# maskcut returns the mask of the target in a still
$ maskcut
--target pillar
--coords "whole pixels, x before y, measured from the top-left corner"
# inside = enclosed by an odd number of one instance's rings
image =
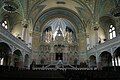
[[[116,64],[115,57],[113,58],[114,60],[114,69],[116,72]]]
[[[0,58],[0,64],[1,66],[1,62],[2,58]]]
[[[118,57],[118,62],[120,67],[120,57]]]
[[[98,57],[98,54],[96,57],[96,64],[98,69],[101,70],[102,68],[102,64],[101,57]]]
[[[118,57],[116,58],[117,62],[117,66],[119,66],[119,62],[118,59],[119,61]]]
[[[98,31],[99,27],[94,27],[95,35],[95,45],[99,44],[98,43]]]
[[[64,53],[66,54],[66,60],[64,61],[68,62],[68,53]]]
[[[22,34],[22,39],[25,41],[26,40],[27,28],[28,25],[26,23],[23,27]]]
[[[31,48],[32,48],[32,31],[30,31],[29,36],[28,47]]]

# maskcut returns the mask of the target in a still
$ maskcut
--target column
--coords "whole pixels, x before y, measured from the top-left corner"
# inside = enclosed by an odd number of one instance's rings
[[[113,60],[114,58],[114,66],[116,66],[116,60],[114,56]]]
[[[120,57],[118,57],[118,62],[120,67]]]
[[[100,70],[101,66],[101,62],[97,54],[96,55],[96,64],[97,68],[99,68]]]
[[[119,66],[119,61],[118,57],[116,58],[117,62],[117,66]]]
[[[63,58],[64,56],[64,62],[67,62],[67,53],[64,53]]]
[[[26,37],[27,27],[28,25],[26,23],[23,27],[22,34],[22,38],[25,42],[26,39]]]
[[[86,35],[87,45],[87,50],[91,49],[90,48],[90,41],[89,34]]]
[[[29,32],[27,28],[27,32],[29,33],[26,34],[29,34],[25,37],[29,38],[29,40],[27,39],[28,43],[28,47],[31,48],[32,48],[32,30],[29,30]],[[29,37],[27,37],[27,36],[28,36]]]
[[[113,60],[114,58],[114,69],[116,72],[116,60],[114,56]]]
[[[67,62],[67,53],[63,53],[65,54],[65,62]]]
[[[98,31],[99,27],[94,27],[95,35],[95,45],[99,44],[98,43]]]
[[[0,58],[0,65],[2,64],[1,61],[2,63],[2,58]]]

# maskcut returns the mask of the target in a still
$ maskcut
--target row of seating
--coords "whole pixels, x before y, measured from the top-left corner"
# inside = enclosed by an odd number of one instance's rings
[[[71,80],[69,79],[74,80],[120,80],[120,70],[116,71],[112,70],[108,70],[108,68],[112,68],[111,69],[114,67],[104,67],[103,70],[82,70],[68,69],[64,70],[60,69],[42,70],[34,70],[24,69],[26,68],[21,69],[11,66],[0,66],[0,72],[1,70],[0,77],[1,78],[23,78],[27,79],[34,78],[32,79],[37,78],[44,80],[43,79],[44,77],[44,79],[48,78],[46,79],[56,78],[58,80],[58,79],[65,80]],[[115,67],[118,69],[120,69],[120,67]]]

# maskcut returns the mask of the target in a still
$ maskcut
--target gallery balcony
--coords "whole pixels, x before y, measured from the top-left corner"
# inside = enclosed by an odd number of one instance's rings
[[[12,32],[10,32],[6,29],[0,25],[0,40],[4,41],[11,44],[12,42],[12,45],[16,46],[17,48],[21,48],[27,51],[31,52],[31,50],[24,41],[18,38],[17,38],[10,33]]]
[[[108,40],[107,40],[103,43],[98,44],[94,46],[94,47],[87,51],[88,56],[89,54],[93,54],[97,52],[98,53],[104,51],[109,51],[109,52],[113,53],[119,45],[120,43],[120,36],[118,36],[112,39]],[[111,51],[112,51],[113,52],[111,52]]]

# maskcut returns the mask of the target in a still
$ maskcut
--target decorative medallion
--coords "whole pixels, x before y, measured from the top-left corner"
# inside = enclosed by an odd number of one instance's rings
[[[12,1],[5,1],[3,7],[4,10],[8,12],[14,12],[18,9],[18,5],[16,4]]]

